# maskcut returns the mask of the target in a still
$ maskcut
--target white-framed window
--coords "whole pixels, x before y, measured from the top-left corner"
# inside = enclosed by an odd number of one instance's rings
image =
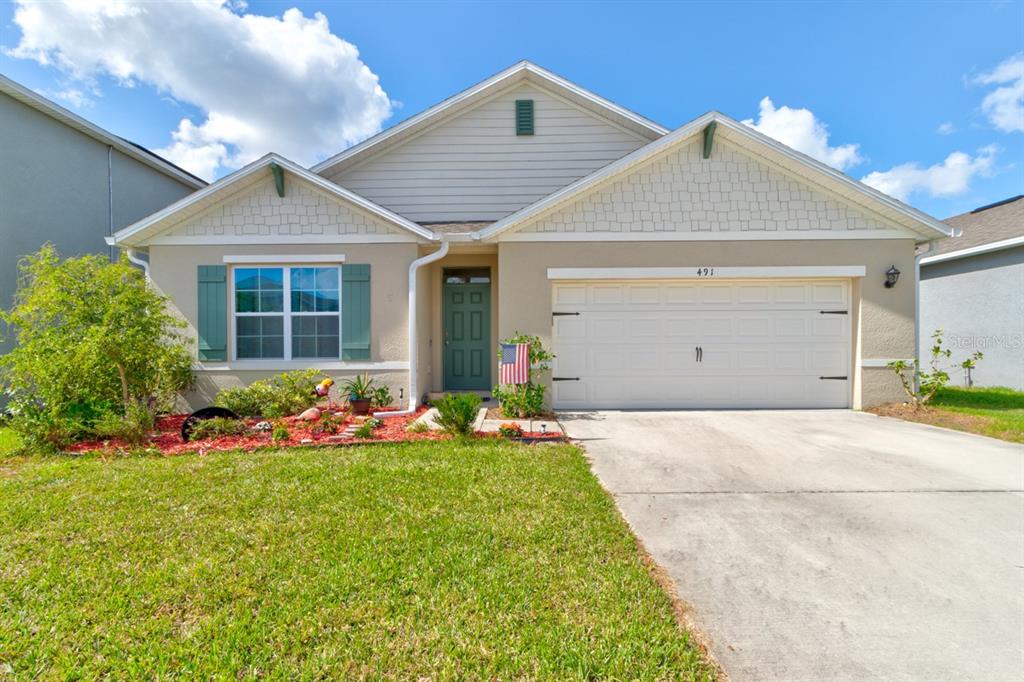
[[[231,270],[232,330],[234,341],[234,360],[340,359],[341,345],[340,266],[335,264],[323,265],[234,265]]]

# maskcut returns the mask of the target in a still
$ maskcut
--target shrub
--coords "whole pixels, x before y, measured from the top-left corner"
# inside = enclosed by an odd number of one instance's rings
[[[523,429],[517,424],[513,422],[503,423],[499,426],[498,433],[505,438],[517,438],[523,436]]]
[[[527,418],[536,416],[542,413],[544,408],[546,388],[543,384],[533,382],[534,374],[550,370],[550,361],[556,356],[545,349],[539,337],[517,334],[503,341],[502,344],[528,344],[530,365],[527,383],[519,385],[495,386],[492,392],[506,416],[518,418]]]
[[[377,391],[374,380],[366,374],[361,375],[357,375],[346,381],[342,388],[343,394],[350,400],[364,400],[369,399],[372,401],[375,391]]]
[[[257,381],[245,387],[230,388],[220,391],[215,400],[215,405],[229,409],[242,417],[255,417],[278,418],[299,413],[315,404],[318,398],[313,389],[322,373],[315,369],[306,369],[282,373],[268,379]]]
[[[0,312],[0,318],[18,345],[0,359],[0,383],[8,396],[12,427],[21,433],[29,444],[62,446],[73,439],[96,435],[98,423],[106,433],[122,431],[131,437],[155,412],[170,409],[178,393],[192,383],[191,356],[185,337],[179,332],[184,322],[167,310],[166,299],[149,286],[142,272],[123,259],[113,264],[104,256],[90,255],[61,260],[51,244],[19,262],[19,284],[12,309]],[[146,418],[132,412],[144,408],[151,414]],[[116,416],[122,416],[126,422],[118,425]]]
[[[113,411],[103,413],[93,424],[93,433],[102,438],[118,438],[132,445],[137,445],[143,443],[155,425],[155,414],[149,405],[132,404],[123,416]]]
[[[290,436],[288,429],[283,423],[279,423],[274,426],[272,433],[272,440],[276,442],[281,441],[288,440]]]
[[[312,433],[319,435],[326,434],[332,435],[338,433],[344,421],[343,417],[339,417],[328,411],[324,411],[319,419],[311,429]]]
[[[927,405],[938,391],[944,387],[951,379],[946,368],[940,367],[940,362],[951,357],[953,350],[943,347],[943,330],[939,329],[932,334],[933,344],[930,350],[929,367],[922,370],[920,358],[916,357],[913,361],[898,360],[887,364],[896,374],[909,401],[915,410],[919,409]],[[977,361],[983,359],[983,352],[977,351],[956,366],[968,371],[975,369]]]
[[[424,433],[430,430],[430,427],[423,421],[419,420],[415,420],[406,427],[406,431],[409,433],[416,434]]]
[[[371,399],[373,407],[382,408],[387,408],[393,403],[393,399],[389,386],[383,385],[371,391]]]
[[[234,436],[244,434],[247,430],[247,426],[243,421],[229,418],[218,417],[205,420],[200,420],[194,424],[189,435],[189,440],[196,441],[210,439],[226,436]]]
[[[470,435],[473,431],[473,426],[482,400],[478,395],[471,393],[462,393],[460,394],[447,394],[435,403],[438,413],[436,420],[437,424],[447,433],[455,435]]]
[[[382,424],[381,419],[370,418],[366,420],[355,430],[353,435],[358,438],[367,439],[372,439],[374,436],[374,430]]]

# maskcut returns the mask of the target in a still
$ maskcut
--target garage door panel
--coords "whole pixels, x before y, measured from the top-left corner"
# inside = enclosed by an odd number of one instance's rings
[[[593,283],[555,283],[553,297],[558,312],[579,313],[554,317],[554,376],[579,379],[554,384],[553,401],[558,408],[675,407],[846,407],[849,402],[849,382],[822,378],[847,375],[851,364],[850,315],[821,314],[849,308],[849,283],[841,281],[776,281],[726,282],[617,281]]]

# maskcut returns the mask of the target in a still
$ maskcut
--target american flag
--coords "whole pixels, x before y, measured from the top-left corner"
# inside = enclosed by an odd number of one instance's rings
[[[529,383],[529,344],[501,344],[500,377],[499,383],[504,385]]]

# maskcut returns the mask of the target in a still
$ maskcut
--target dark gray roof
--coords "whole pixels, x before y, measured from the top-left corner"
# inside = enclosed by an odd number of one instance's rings
[[[942,254],[1022,236],[1024,236],[1024,194],[1012,198],[975,209],[970,212],[947,218],[943,222],[964,232],[961,236],[945,239],[938,242],[935,254]]]

